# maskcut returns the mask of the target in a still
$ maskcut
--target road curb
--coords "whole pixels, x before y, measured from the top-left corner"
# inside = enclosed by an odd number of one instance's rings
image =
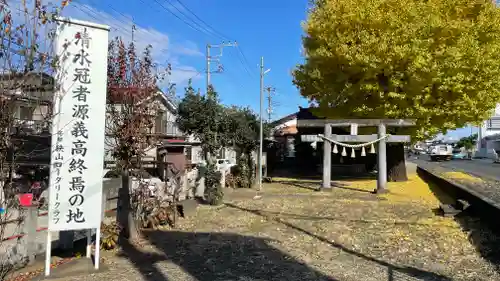
[[[459,183],[443,177],[435,173],[430,170],[418,165],[417,168],[417,173],[421,176],[432,180],[440,186],[445,192],[449,193],[453,193],[453,195],[459,199],[464,199],[468,201],[472,204],[480,204],[487,205],[496,210],[494,211],[500,211],[500,204],[483,195],[482,195],[475,191],[468,188],[464,185]]]

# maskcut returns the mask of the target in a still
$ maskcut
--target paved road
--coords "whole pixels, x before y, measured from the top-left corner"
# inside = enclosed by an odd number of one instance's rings
[[[496,181],[500,181],[500,164],[496,164],[492,163],[492,160],[450,160],[452,161],[431,162],[435,164],[447,168],[459,171],[468,173],[475,176]],[[424,155],[418,157],[420,159],[410,159],[408,160],[418,165],[420,163],[429,161],[428,156]]]

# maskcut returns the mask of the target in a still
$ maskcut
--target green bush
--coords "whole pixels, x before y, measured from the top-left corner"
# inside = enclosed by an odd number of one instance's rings
[[[255,166],[253,162],[253,158],[246,154],[242,154],[237,157],[237,164],[231,171],[236,180],[236,185],[241,188],[251,188],[255,179]]]
[[[206,169],[205,174],[205,197],[209,205],[219,205],[223,203],[223,199],[224,195],[222,187],[220,182],[221,180],[221,174],[216,168],[214,164],[209,164]]]

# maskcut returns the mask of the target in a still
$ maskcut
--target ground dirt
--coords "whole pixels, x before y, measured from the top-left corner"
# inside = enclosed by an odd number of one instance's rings
[[[471,227],[480,227],[468,219],[444,218],[436,215],[435,211],[441,200],[446,200],[444,193],[428,185],[415,175],[409,175],[409,182],[389,183],[390,194],[376,195],[371,193],[376,184],[374,180],[347,180],[333,182],[334,189],[330,192],[318,192],[319,181],[280,179],[280,183],[266,183],[260,192],[248,189],[226,190],[225,204],[217,207],[200,205],[192,217],[179,220],[177,228],[146,232],[141,243],[127,246],[115,253],[107,253],[105,261],[110,270],[88,276],[70,277],[64,280],[102,280],[113,281],[138,280],[173,281],[196,280],[298,280],[380,281],[435,280],[500,280],[496,267],[481,247],[479,239],[470,239]],[[492,234],[485,229],[482,235],[491,239]]]

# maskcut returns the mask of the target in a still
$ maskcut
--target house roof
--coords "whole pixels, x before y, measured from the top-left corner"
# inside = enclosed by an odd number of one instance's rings
[[[154,87],[147,87],[125,86],[109,86],[108,84],[107,91],[108,91],[107,98],[107,102],[111,104],[136,104],[134,103],[140,104],[150,99],[156,93],[157,89]]]
[[[324,119],[326,118],[321,118],[314,115],[311,111],[312,108],[311,107],[305,108],[299,106],[299,111],[297,114],[297,119],[301,119],[302,120],[307,119],[305,120],[314,119]]]
[[[288,126],[277,130],[274,134],[275,136],[292,135],[297,134],[298,132],[297,126],[293,125],[292,126]]]
[[[177,111],[177,105],[175,101],[174,101],[164,93],[158,88],[156,88],[156,92],[152,95],[147,94],[149,97],[145,99],[140,100],[137,104],[142,104],[151,101],[155,99],[159,99],[170,111],[175,112]],[[112,98],[110,101],[108,98],[108,101],[113,103],[116,104],[120,104],[121,101],[118,98],[114,99]],[[140,92],[137,93],[140,95]]]
[[[164,93],[161,91],[160,90],[157,94],[161,99],[170,111],[174,112],[178,112],[177,111],[178,106],[176,102],[169,97]]]
[[[298,112],[294,113],[293,113],[279,119],[272,122],[271,125],[274,126],[281,124],[286,122],[297,118],[297,116]]]
[[[271,125],[275,127],[279,125],[287,122],[294,119],[302,120],[305,119],[323,119],[316,116],[311,112],[310,108],[304,108],[299,106],[299,111],[295,113],[290,114],[271,123]],[[296,125],[290,125],[292,126],[287,126],[284,128],[279,129],[274,132],[274,135],[277,136],[289,135],[293,135],[298,133],[298,129]]]
[[[483,138],[486,140],[491,140],[500,141],[500,133],[496,133],[496,134],[489,135]]]
[[[0,84],[3,89],[16,90],[20,89],[25,91],[30,90],[37,90],[44,89],[49,91],[54,89],[55,79],[51,75],[41,72],[30,72],[26,73],[8,73],[0,74]]]

